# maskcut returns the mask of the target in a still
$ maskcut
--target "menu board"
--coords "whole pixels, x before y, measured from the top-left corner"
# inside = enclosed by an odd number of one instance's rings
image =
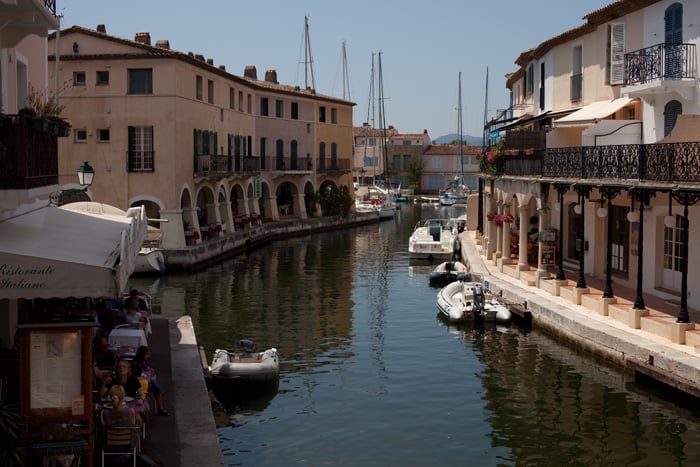
[[[82,331],[77,330],[69,331],[31,331],[30,336],[30,409],[57,408],[66,408],[71,409],[73,404],[73,397],[82,393],[82,352]]]

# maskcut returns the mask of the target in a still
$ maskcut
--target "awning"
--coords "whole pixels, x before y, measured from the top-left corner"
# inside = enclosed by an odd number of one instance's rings
[[[142,207],[122,215],[75,211],[54,206],[47,206],[39,209],[0,221],[0,298],[11,299],[26,298],[109,297],[120,296],[127,288],[127,283],[146,232],[146,222]]]
[[[587,126],[595,123],[600,119],[606,118],[627,105],[636,98],[623,97],[615,99],[593,102],[572,113],[553,122],[556,127],[567,126]]]

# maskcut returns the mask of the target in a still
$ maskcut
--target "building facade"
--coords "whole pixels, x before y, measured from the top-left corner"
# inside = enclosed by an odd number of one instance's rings
[[[605,280],[605,292],[600,299],[601,311],[615,303],[614,284],[620,284],[638,291],[634,309],[644,316],[644,295],[649,294],[678,303],[678,325],[689,330],[687,308],[700,309],[700,299],[687,286],[700,279],[700,267],[688,259],[688,253],[700,247],[697,236],[692,233],[698,222],[700,193],[698,110],[700,104],[697,45],[700,37],[689,18],[699,15],[697,2],[619,0],[584,17],[585,23],[522,53],[516,62],[519,68],[507,78],[506,85],[512,94],[512,108],[489,126],[505,133],[505,152],[492,162],[482,160],[480,227],[483,252],[505,270],[547,288],[569,276],[578,282],[572,296],[579,305],[587,289],[585,279],[588,274]],[[527,255],[527,221],[534,219],[539,233],[535,260]],[[513,222],[499,222],[505,213],[514,216]]]
[[[74,128],[71,136],[59,144],[61,174],[66,174],[79,161],[89,160],[97,175],[92,189],[93,199],[123,208],[143,204],[150,218],[161,219],[162,247],[175,248],[238,229],[252,222],[279,220],[280,215],[304,218],[316,212],[315,195],[322,189],[351,185],[352,143],[352,102],[318,94],[314,90],[279,84],[275,70],[267,70],[263,79],[258,79],[256,67],[247,66],[242,77],[231,73],[203,55],[172,50],[167,39],[151,43],[150,33],[137,33],[133,40],[110,36],[102,24],[95,30],[75,26],[61,31],[58,55],[50,55],[49,80],[58,72],[61,99]],[[55,35],[50,37],[50,50],[55,47]]]

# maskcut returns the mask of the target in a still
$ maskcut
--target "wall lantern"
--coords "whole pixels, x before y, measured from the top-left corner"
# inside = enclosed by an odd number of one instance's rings
[[[84,164],[79,167],[77,171],[78,178],[79,180],[79,184],[87,189],[93,182],[94,175],[95,173],[93,168],[89,165],[88,161],[84,161]]]

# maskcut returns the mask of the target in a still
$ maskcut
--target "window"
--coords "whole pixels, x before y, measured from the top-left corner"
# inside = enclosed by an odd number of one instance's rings
[[[214,102],[214,84],[213,80],[208,80],[208,103],[213,104]]]
[[[441,161],[442,163],[442,158],[440,157],[433,157],[431,167],[434,169],[440,169],[442,166]]]
[[[625,27],[624,23],[614,23],[609,26],[610,33],[609,38],[609,52],[610,59],[609,74],[609,83],[612,85],[622,84],[624,76],[624,64],[625,42]]]
[[[203,78],[200,76],[196,76],[196,99],[198,100],[202,100],[203,98]]]
[[[76,86],[85,86],[86,84],[86,76],[85,72],[81,71],[77,72],[73,72],[73,85]]]
[[[268,102],[268,98],[261,98],[260,101],[260,115],[263,116],[267,116],[269,115]]]
[[[582,86],[583,78],[582,74],[583,70],[583,61],[582,46],[575,46],[572,50],[572,69],[570,93],[570,100],[575,102],[582,100]]]
[[[260,156],[262,157],[266,157],[267,153],[267,138],[263,137],[261,138],[260,139]]]
[[[128,129],[128,169],[130,172],[147,171],[153,171],[154,165],[154,149],[153,126],[139,127],[134,127],[130,126]]]
[[[545,106],[545,64],[543,61],[540,65],[540,77],[539,100],[539,106],[540,110],[544,110]]]
[[[74,132],[74,142],[87,142],[87,130],[85,129],[76,129]]]
[[[663,262],[663,268],[674,271],[681,271],[681,267],[683,259],[682,254],[682,250],[683,240],[686,234],[684,226],[684,220],[682,216],[677,215],[673,216],[675,221],[673,227],[664,227],[664,239]]]
[[[128,69],[128,94],[153,94],[153,88],[152,69]]]
[[[337,122],[337,110],[336,108],[332,108],[331,111],[331,122],[332,124],[336,124]]]
[[[296,102],[292,102],[291,105],[291,119],[298,120],[298,103]]]
[[[243,112],[243,93],[244,92],[240,91],[238,93],[238,110],[241,112]]]
[[[230,88],[229,93],[229,108],[231,109],[235,109],[235,92],[234,88]]]
[[[96,74],[96,85],[108,85],[109,83],[109,71],[97,71]]]
[[[283,101],[281,100],[276,100],[276,104],[275,115],[277,118],[282,118],[283,116]]]
[[[252,112],[252,96],[253,95],[249,94],[247,96],[247,113],[251,114]]]
[[[109,142],[110,140],[110,130],[108,129],[98,129],[97,132],[97,139],[98,143],[101,142]]]
[[[371,138],[369,138],[369,144],[367,144],[371,147],[376,147],[377,145],[377,139],[373,137]]]
[[[392,166],[393,170],[397,170],[397,171],[401,169],[401,156],[399,155],[393,155],[392,160]]]
[[[664,136],[668,136],[671,132],[676,124],[677,116],[682,113],[682,104],[676,100],[672,100],[667,103],[664,107]]]
[[[527,75],[527,91],[528,95],[529,95],[533,94],[534,90],[534,64],[532,63],[528,66]]]
[[[326,121],[326,110],[325,106],[320,106],[319,109],[319,122],[325,123]]]

